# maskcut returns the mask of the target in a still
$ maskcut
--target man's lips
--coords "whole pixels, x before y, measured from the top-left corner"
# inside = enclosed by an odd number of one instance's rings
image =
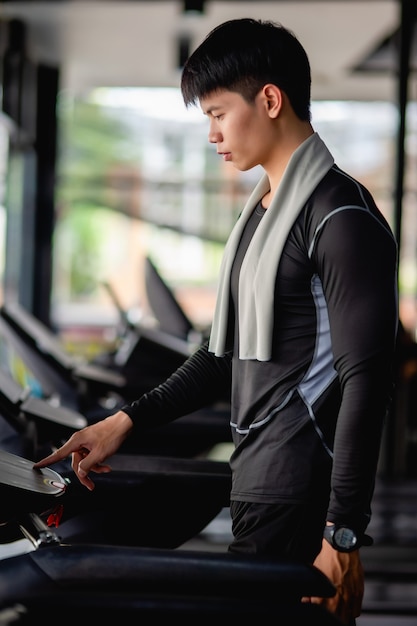
[[[221,156],[222,157],[224,161],[230,161],[231,159],[231,153],[229,152],[218,152],[219,156]]]

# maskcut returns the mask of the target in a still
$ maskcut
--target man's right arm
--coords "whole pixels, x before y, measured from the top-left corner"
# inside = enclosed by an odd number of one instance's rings
[[[90,490],[94,489],[94,483],[89,476],[90,472],[98,473],[111,472],[111,467],[105,463],[106,459],[115,454],[127,437],[135,432],[138,438],[143,430],[164,424],[215,401],[230,389],[231,369],[231,355],[221,358],[216,357],[208,351],[207,343],[202,346],[177,370],[163,383],[131,404],[125,406],[114,414],[75,433],[56,451],[34,464],[34,468],[38,469],[62,460],[72,455],[72,467],[80,482]]]
[[[206,342],[185,361],[166,381],[150,391],[144,394],[140,398],[129,405],[121,407],[123,411],[129,415],[134,423],[133,436],[139,435],[145,430],[163,425],[197,410],[211,405],[217,401],[230,398],[232,357],[231,353],[221,357],[217,357],[212,353],[208,351],[208,342]]]

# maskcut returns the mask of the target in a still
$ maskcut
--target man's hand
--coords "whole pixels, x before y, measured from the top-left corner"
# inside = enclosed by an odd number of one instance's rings
[[[34,464],[34,469],[38,469],[65,459],[72,453],[72,467],[80,482],[91,491],[94,487],[94,483],[89,476],[90,471],[97,473],[106,473],[111,471],[111,467],[103,462],[116,452],[128,435],[133,426],[132,419],[125,413],[119,410],[117,413],[102,420],[75,433],[57,450]]]
[[[323,538],[322,549],[314,562],[315,566],[326,575],[336,588],[336,593],[332,598],[306,597],[301,600],[304,602],[309,602],[324,605],[328,611],[336,615],[343,624],[350,624],[357,617],[361,614],[362,604],[364,592],[364,573],[360,557],[359,549],[349,553],[343,553],[336,550]]]

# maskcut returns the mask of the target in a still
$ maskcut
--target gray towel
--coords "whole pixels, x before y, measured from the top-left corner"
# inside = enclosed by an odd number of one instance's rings
[[[334,164],[334,159],[317,133],[314,133],[297,148],[289,160],[278,188],[268,208],[251,241],[242,264],[239,286],[239,358],[266,361],[271,359],[274,315],[274,293],[276,274],[282,250],[290,230],[299,213],[318,184]],[[222,357],[227,349],[226,343],[230,288],[230,275],[232,265],[240,239],[246,223],[257,204],[269,189],[269,181],[266,173],[255,187],[232,231],[225,247],[220,273],[216,304],[210,337],[209,350]]]

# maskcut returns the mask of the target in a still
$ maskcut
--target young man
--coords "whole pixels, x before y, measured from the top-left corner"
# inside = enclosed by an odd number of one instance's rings
[[[196,352],[166,382],[108,418],[73,435],[59,450],[34,465],[40,468],[72,455],[72,466],[82,485],[94,489],[89,473],[111,471],[105,460],[114,454],[127,437],[140,437],[140,433],[214,402],[227,388],[231,397],[231,425],[235,447],[230,460],[233,478],[230,508],[234,538],[228,550],[314,562],[335,584],[338,593],[331,599],[307,598],[303,601],[322,602],[346,624],[353,624],[361,609],[364,580],[359,549],[366,542],[382,429],[392,389],[392,366],[397,324],[397,248],[391,231],[367,189],[338,168],[326,146],[313,129],[310,118],[310,69],[307,55],[296,37],[281,25],[249,19],[227,21],[212,31],[190,57],[183,70],[181,88],[186,106],[199,103],[209,122],[209,139],[222,159],[243,172],[260,164],[265,171],[237,221],[225,248],[210,341]]]

